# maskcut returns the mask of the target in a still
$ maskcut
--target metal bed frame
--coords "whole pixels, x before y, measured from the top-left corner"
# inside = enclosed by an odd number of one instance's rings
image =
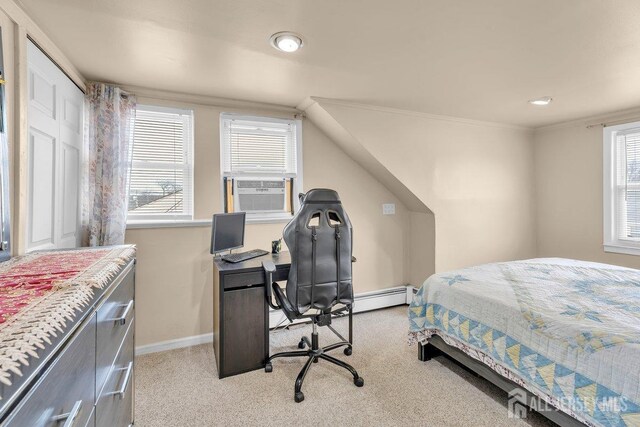
[[[452,360],[464,368],[481,377],[508,393],[516,388],[520,389],[524,394],[524,396],[520,395],[517,400],[522,404],[530,408],[535,408],[535,402],[539,402],[540,399],[514,382],[502,376],[485,364],[469,356],[459,349],[449,345],[439,336],[435,335],[428,339],[427,343],[419,343],[418,354],[419,361],[428,361],[437,356],[444,356]],[[574,427],[583,426],[585,425],[568,414],[557,409],[548,404],[545,405],[551,410],[540,411],[539,413],[551,421],[563,427]]]

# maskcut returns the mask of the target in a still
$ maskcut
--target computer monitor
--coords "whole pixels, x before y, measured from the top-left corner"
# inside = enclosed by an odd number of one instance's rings
[[[238,213],[213,214],[210,253],[215,254],[227,250],[243,247],[244,243],[245,218],[246,212],[236,212]]]

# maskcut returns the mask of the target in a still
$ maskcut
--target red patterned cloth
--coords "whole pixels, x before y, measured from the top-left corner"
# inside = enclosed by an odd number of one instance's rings
[[[39,357],[39,352],[52,344],[52,339],[65,333],[70,324],[94,298],[96,289],[102,289],[118,274],[125,265],[135,258],[135,245],[122,245],[105,248],[86,248],[64,251],[33,253],[11,259],[0,264],[0,383],[10,386],[13,375],[22,375],[21,367],[28,365],[30,359]]]
[[[59,285],[78,276],[80,273],[105,256],[111,250],[95,250],[90,252],[86,251],[79,252],[75,251],[61,252],[46,254],[19,264],[12,265],[8,270],[0,273],[0,323],[6,322],[9,318],[17,313],[35,299],[43,296],[47,293],[52,291]]]

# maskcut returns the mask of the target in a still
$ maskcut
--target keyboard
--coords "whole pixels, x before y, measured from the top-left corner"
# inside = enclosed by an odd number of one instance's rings
[[[269,254],[269,252],[264,250],[258,249],[248,251],[230,254],[222,256],[222,260],[233,263],[236,263],[248,260],[254,258]]]

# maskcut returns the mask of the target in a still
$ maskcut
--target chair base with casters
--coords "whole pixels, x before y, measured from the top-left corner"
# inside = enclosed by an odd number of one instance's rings
[[[331,318],[331,313],[311,317],[313,330],[310,338],[304,335],[298,344],[298,349],[310,348],[305,351],[303,350],[277,353],[269,357],[265,364],[265,372],[272,372],[273,368],[271,361],[274,359],[284,357],[307,357],[307,360],[297,377],[295,384],[294,397],[294,401],[298,403],[304,401],[304,395],[301,389],[305,378],[312,364],[317,362],[321,359],[334,364],[343,368],[350,372],[353,377],[354,384],[358,387],[364,386],[364,380],[352,366],[326,353],[344,347],[343,353],[349,357],[352,353],[352,311],[351,307],[346,307],[345,309],[332,313],[337,314],[344,310],[349,310],[349,341],[345,340],[337,331],[330,326]],[[317,325],[328,326],[342,341],[337,342],[321,348],[319,347]]]

